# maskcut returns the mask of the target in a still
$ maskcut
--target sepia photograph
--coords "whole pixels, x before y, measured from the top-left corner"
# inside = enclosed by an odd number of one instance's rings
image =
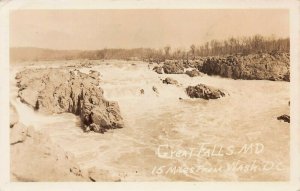
[[[206,182],[289,182],[291,173],[290,156],[290,109],[291,105],[290,86],[290,9],[149,9],[18,9],[9,11],[9,117],[10,181],[15,182]]]

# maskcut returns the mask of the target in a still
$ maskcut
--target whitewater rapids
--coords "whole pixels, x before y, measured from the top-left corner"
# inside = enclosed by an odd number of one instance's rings
[[[17,88],[14,79],[16,72],[25,68],[60,67],[67,62],[52,61],[54,62],[37,62],[31,65],[20,65],[11,67],[11,102],[16,108],[21,122],[28,126],[32,126],[37,130],[50,136],[51,140],[67,152],[72,153],[82,169],[93,167],[106,170],[120,177],[122,181],[228,181],[287,180],[289,176],[289,124],[277,120],[277,117],[283,114],[289,114],[289,82],[256,80],[235,80],[206,75],[192,78],[184,74],[164,74],[160,75],[148,68],[147,63],[139,62],[113,61],[93,61],[98,63],[91,68],[77,68],[84,72],[95,70],[101,72],[101,80],[100,85],[104,92],[104,97],[109,100],[118,102],[125,122],[125,128],[121,129],[111,130],[104,134],[93,133],[84,133],[80,127],[80,119],[72,114],[55,114],[46,116],[35,112],[17,98]],[[204,143],[209,143],[209,146],[242,148],[246,144],[260,144],[264,146],[263,153],[239,154],[221,156],[193,157],[189,158],[185,157],[164,158],[159,156],[159,148],[165,147],[165,153],[190,150],[192,148],[197,148]],[[161,173],[156,169],[162,166],[190,167],[197,165],[205,165],[211,167],[218,167],[236,161],[246,163],[270,161],[276,164],[280,164],[280,168],[253,172],[230,171],[185,173]],[[185,92],[185,87],[200,83],[226,90],[231,95],[215,100],[189,99]],[[163,84],[161,80],[166,77],[170,77],[180,82],[180,86]],[[153,86],[157,88],[158,93],[153,91]],[[141,88],[146,93],[140,94]]]

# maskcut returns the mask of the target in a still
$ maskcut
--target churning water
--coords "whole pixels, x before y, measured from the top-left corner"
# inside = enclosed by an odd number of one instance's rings
[[[289,83],[285,82],[236,80],[207,76],[192,78],[184,74],[165,74],[159,75],[148,68],[147,63],[137,62],[113,61],[99,61],[99,65],[89,68],[82,68],[81,71],[98,70],[101,74],[101,87],[104,91],[105,98],[109,100],[118,101],[125,124],[123,129],[112,130],[104,134],[91,133],[83,133],[80,127],[79,118],[71,114],[58,114],[47,116],[36,113],[30,108],[19,101],[16,97],[17,90],[12,79],[11,90],[11,101],[15,105],[20,116],[20,120],[26,125],[31,125],[51,137],[52,141],[68,152],[72,153],[82,168],[96,167],[100,169],[108,170],[113,175],[119,176],[122,181],[172,181],[176,180],[189,181],[231,181],[244,180],[248,181],[259,180],[286,180],[289,175],[289,124],[276,120],[278,116],[289,112],[288,103],[289,99]],[[189,99],[185,92],[185,87],[201,83],[225,90],[231,95],[220,99],[214,100]],[[163,84],[161,80],[167,76],[177,80],[182,85],[178,86]],[[245,153],[241,152],[245,145],[252,145],[253,149]],[[242,164],[238,170],[231,167],[236,164]],[[37,63],[35,67],[42,66],[44,63]],[[155,86],[158,92],[152,91]],[[142,88],[145,94],[139,93]],[[61,63],[56,62],[57,67]],[[55,63],[50,66],[55,67]]]

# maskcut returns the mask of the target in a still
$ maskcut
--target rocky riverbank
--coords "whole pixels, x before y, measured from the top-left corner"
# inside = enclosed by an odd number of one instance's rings
[[[28,127],[23,124],[19,122],[18,115],[14,107],[10,104],[10,138],[11,174],[11,181],[23,181],[27,182],[40,181],[88,181],[88,178],[83,176],[82,172],[79,167],[72,158],[70,154],[66,153],[60,148],[52,143],[47,136],[36,131],[35,131],[33,127]]]
[[[187,70],[185,73],[191,77],[197,76],[201,76],[201,72],[210,75],[218,75],[222,77],[230,78],[234,79],[257,80],[285,81],[290,81],[290,57],[288,53],[280,53],[275,53],[254,54],[246,55],[222,56],[215,56],[203,58],[200,60],[191,60],[187,61],[179,60],[167,60],[159,65],[152,69],[159,74],[162,74],[162,70],[166,74],[183,74],[187,68],[196,68],[193,70]]]
[[[289,54],[285,53],[275,53],[273,54],[256,54],[244,56],[238,56],[216,57],[212,57],[207,59],[203,62],[203,66],[197,68],[200,70],[200,71],[209,75],[218,75],[224,77],[235,79],[256,80],[290,81],[290,58]]]
[[[18,118],[18,115],[14,106],[10,105],[10,140],[11,174],[11,181],[31,182],[44,181],[64,181],[94,181],[121,181],[120,177],[112,176],[108,171],[97,169],[94,167],[87,169],[81,169],[74,157],[71,153],[66,152],[61,148],[53,143],[48,136],[36,130],[32,127],[28,127],[21,123]]]
[[[104,98],[103,91],[99,86],[100,81],[98,72],[92,70],[88,75],[77,70],[47,69],[29,69],[21,72],[16,75],[17,84],[19,89],[18,96],[22,102],[27,104],[39,112],[48,113],[59,113],[68,112],[80,116],[83,128],[86,131],[93,131],[102,133],[109,129],[121,128],[124,127],[123,119],[117,102],[109,101]]]

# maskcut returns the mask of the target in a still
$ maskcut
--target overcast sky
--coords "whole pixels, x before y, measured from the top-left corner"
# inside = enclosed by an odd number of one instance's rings
[[[142,47],[159,48],[169,45],[175,48],[187,48],[192,44],[199,45],[207,41],[214,39],[225,39],[231,37],[244,36],[248,36],[256,34],[267,35],[274,35],[277,37],[289,37],[289,14],[287,10],[179,10],[156,10],[151,10],[25,10],[11,11],[10,16],[10,47],[20,47],[25,46],[56,49],[91,49],[114,48],[133,48]]]

